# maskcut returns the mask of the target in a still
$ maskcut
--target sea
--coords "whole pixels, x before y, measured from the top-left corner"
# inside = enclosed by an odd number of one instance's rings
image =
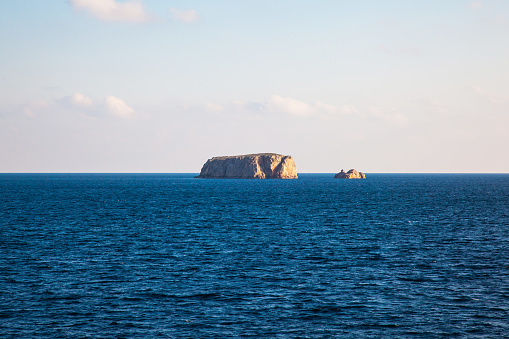
[[[0,174],[0,338],[509,338],[509,174],[367,174],[367,180],[333,180],[333,174],[300,174],[298,180],[222,180],[194,179],[194,174]]]

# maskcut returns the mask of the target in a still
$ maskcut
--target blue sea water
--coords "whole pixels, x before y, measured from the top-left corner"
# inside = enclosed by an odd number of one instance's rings
[[[0,338],[224,338],[228,337],[285,338],[498,338],[509,337],[509,174],[368,174],[366,180],[339,180],[323,174],[301,174],[298,180],[197,180],[190,174],[1,174],[0,182]]]

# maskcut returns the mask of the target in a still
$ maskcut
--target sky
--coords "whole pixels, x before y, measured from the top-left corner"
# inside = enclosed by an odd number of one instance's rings
[[[432,0],[422,1],[392,0],[270,0],[130,0],[26,0],[22,1],[0,0],[0,173],[26,172],[45,173],[197,173],[209,157],[268,152],[293,155],[299,173],[333,173],[352,168],[368,173],[509,173],[509,0]]]

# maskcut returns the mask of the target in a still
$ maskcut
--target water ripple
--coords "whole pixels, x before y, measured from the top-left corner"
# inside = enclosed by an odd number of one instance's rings
[[[509,337],[509,175],[371,175],[364,181],[334,180],[326,175],[301,175],[299,180],[193,180],[191,175],[13,175],[1,174],[0,182],[0,336],[8,338],[154,338],[243,337],[316,338],[333,337],[356,338],[498,338]]]

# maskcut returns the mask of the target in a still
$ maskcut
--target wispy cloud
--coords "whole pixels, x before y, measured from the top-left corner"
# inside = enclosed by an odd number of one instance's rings
[[[349,105],[335,106],[323,103],[319,101],[310,103],[289,97],[284,97],[277,95],[272,95],[267,100],[258,102],[254,101],[234,101],[225,105],[214,103],[206,103],[202,108],[211,113],[247,112],[262,115],[278,114],[283,115],[300,117],[311,116],[315,116],[330,117],[342,115],[357,114],[362,115],[361,110],[357,107],[353,105]]]
[[[250,118],[256,117],[265,118],[277,115],[291,117],[312,117],[316,119],[321,119],[328,120],[347,116],[380,121],[397,126],[404,126],[410,122],[408,117],[400,112],[395,108],[379,106],[357,105],[347,104],[336,106],[323,103],[319,101],[312,103],[307,102],[288,97],[282,97],[278,95],[272,95],[266,101],[256,102],[234,101],[228,104],[207,103],[201,106],[202,109],[210,113],[222,115],[245,113],[249,113]]]
[[[181,22],[189,24],[199,20],[199,17],[196,10],[193,9],[189,10],[179,10],[171,7],[170,12],[171,12],[174,19]]]
[[[95,100],[81,93],[76,93],[65,97],[57,101],[59,104],[70,110],[79,112],[87,115],[94,116],[105,114],[111,115],[120,118],[131,118],[135,116],[135,110],[120,98],[113,96],[107,96],[103,99],[99,100]]]
[[[287,97],[283,97],[276,95],[272,95],[263,106],[270,112],[287,114],[291,115],[304,116],[322,113],[330,114],[338,112],[337,111],[336,107],[326,104],[319,102],[318,101],[312,104],[297,100],[293,98]]]
[[[343,105],[340,109],[341,112],[345,114],[357,114],[359,113],[359,109],[355,106],[351,105]]]
[[[43,101],[34,101],[22,106],[22,110],[24,114],[28,117],[32,118],[36,116],[36,112],[49,106],[47,102]]]
[[[73,8],[79,11],[83,10],[91,14],[102,21],[119,22],[131,22],[136,23],[149,21],[150,17],[145,10],[141,0],[134,0],[123,2],[119,2],[115,0],[69,0]]]
[[[281,97],[277,95],[273,95],[267,102],[266,106],[268,110],[272,112],[289,114],[294,115],[301,115],[299,116],[308,115],[314,113],[314,107],[304,102],[288,97]]]
[[[402,114],[397,112],[393,109],[387,109],[382,107],[376,106],[367,107],[366,111],[368,115],[376,119],[380,119],[394,125],[401,126],[406,125],[409,121],[408,117]]]
[[[205,105],[205,109],[210,112],[221,112],[225,110],[225,108],[223,105],[212,103],[206,103]]]

